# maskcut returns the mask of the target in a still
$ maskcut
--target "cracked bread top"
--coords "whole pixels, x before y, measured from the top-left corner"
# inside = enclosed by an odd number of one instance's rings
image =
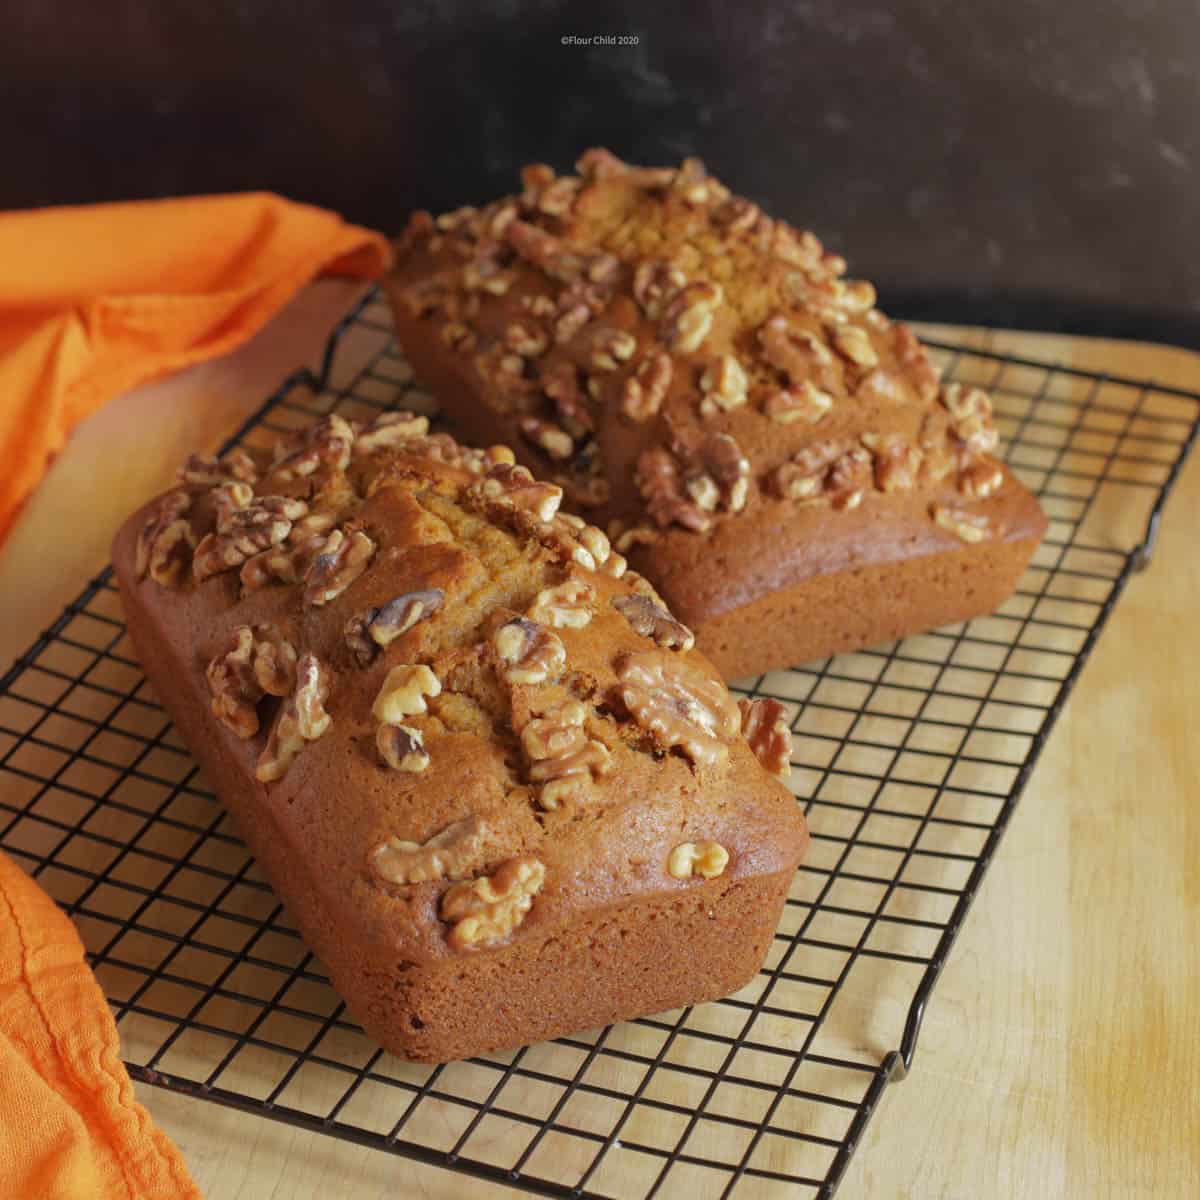
[[[598,529],[559,511],[560,488],[536,481],[503,447],[467,450],[411,414],[393,412],[364,427],[334,415],[281,441],[272,454],[235,451],[224,460],[190,459],[173,489],[131,519],[117,539],[116,562],[158,638],[182,667],[181,687],[211,712],[222,763],[267,806],[304,879],[379,945],[398,946],[413,962],[482,949],[579,911],[722,878],[771,873],[795,866],[805,837],[795,800],[769,773],[787,771],[787,728],[774,701],[737,706],[680,623]]]
[[[877,310],[872,284],[845,279],[845,260],[731,192],[691,159],[678,168],[630,167],[604,150],[590,150],[565,177],[540,164],[523,169],[521,194],[436,217],[417,212],[397,245],[397,264],[389,285],[404,349],[455,419],[473,433],[508,439],[536,472],[555,482],[653,576],[687,619],[700,621],[744,600],[748,575],[766,576],[749,595],[787,585],[828,566],[805,551],[815,535],[853,545],[847,561],[862,562],[1028,535],[1042,520],[1030,496],[992,456],[998,442],[990,398],[978,388],[946,383],[911,330]],[[773,569],[762,558],[769,545],[778,551]],[[718,561],[724,572],[692,569]]]

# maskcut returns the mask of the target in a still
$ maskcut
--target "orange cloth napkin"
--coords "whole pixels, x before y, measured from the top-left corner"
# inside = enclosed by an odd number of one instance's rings
[[[0,214],[0,539],[74,427],[110,398],[142,382],[234,348],[263,326],[303,285],[322,272],[374,278],[385,271],[391,254],[383,236],[344,223],[331,213],[266,194],[252,194]],[[138,1104],[120,1058],[117,1031],[71,922],[22,870],[0,853],[0,1196],[5,1200],[189,1200],[200,1197],[177,1150]]]
[[[104,997],[84,959],[83,948],[71,922],[29,876],[0,853],[0,1196],[13,1200],[201,1200],[177,1149],[138,1103],[119,1055],[117,1030]]]
[[[111,397],[149,379],[231,350],[255,333],[304,285],[321,272],[375,278],[387,268],[390,251],[383,236],[348,224],[332,213],[269,194],[252,194],[50,209],[0,214],[0,540],[74,427]]]

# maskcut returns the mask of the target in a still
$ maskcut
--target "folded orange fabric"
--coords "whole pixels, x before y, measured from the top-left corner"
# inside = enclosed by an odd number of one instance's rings
[[[72,924],[30,877],[0,853],[0,1195],[9,1200],[198,1200],[201,1196],[176,1149],[138,1102],[119,1055],[117,1030],[96,980],[84,961],[83,948]]]
[[[113,396],[149,379],[231,350],[261,328],[303,285],[322,272],[376,278],[389,264],[389,247],[383,236],[348,224],[334,213],[262,193],[49,209],[0,215],[0,501],[0,540],[73,427]]]

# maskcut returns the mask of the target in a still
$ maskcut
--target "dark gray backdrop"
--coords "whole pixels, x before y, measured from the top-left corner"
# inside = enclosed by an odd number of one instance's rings
[[[394,232],[412,206],[448,207],[513,188],[517,164],[539,158],[565,169],[588,144],[604,144],[635,160],[658,163],[697,152],[727,183],[802,226],[812,227],[880,287],[886,307],[899,313],[1200,342],[1200,240],[1193,187],[1200,173],[1200,7],[1192,0],[899,0],[891,4],[830,0],[677,3],[400,3],[390,0],[300,0],[290,3],[147,0],[8,0],[0,14],[0,208],[263,187],[341,210],[352,218]],[[637,34],[637,47],[563,46],[563,35]]]

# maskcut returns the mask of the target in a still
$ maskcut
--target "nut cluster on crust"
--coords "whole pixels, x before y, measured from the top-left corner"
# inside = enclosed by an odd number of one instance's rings
[[[990,456],[998,442],[989,400],[979,389],[941,382],[940,373],[910,329],[883,316],[870,283],[845,279],[845,262],[812,236],[766,216],[756,205],[734,196],[694,159],[672,169],[630,166],[604,150],[591,150],[563,177],[541,164],[524,168],[522,193],[438,218],[416,213],[399,245],[397,300],[419,318],[435,320],[454,349],[474,356],[484,403],[511,417],[513,437],[523,441],[577,507],[607,503],[611,486],[601,454],[603,430],[615,420],[638,432],[635,476],[651,526],[703,535],[752,506],[754,496],[850,511],[877,494],[956,487],[963,503],[981,502],[1005,485],[1006,474]],[[853,411],[882,406],[940,414],[916,435],[900,435],[888,424],[854,431]],[[836,439],[840,450],[830,461],[815,463]],[[740,444],[772,447],[748,459]],[[680,421],[692,428],[684,445],[675,438]]]

